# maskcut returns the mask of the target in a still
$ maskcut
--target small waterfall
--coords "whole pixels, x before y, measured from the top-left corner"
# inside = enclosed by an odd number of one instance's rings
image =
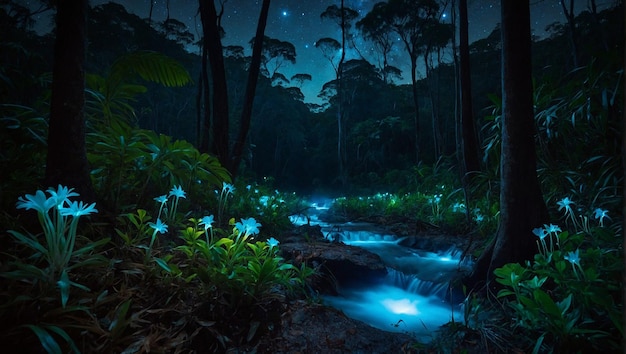
[[[381,234],[377,232],[367,231],[358,231],[345,231],[336,233],[339,235],[341,241],[347,244],[363,243],[368,242],[375,242],[396,243],[398,239],[395,235],[389,235]]]
[[[418,278],[414,275],[410,274],[405,274],[392,268],[387,268],[388,273],[384,280],[388,283],[400,288],[408,292],[428,297],[433,296],[443,299],[445,299],[448,291],[448,282],[435,282],[423,280]]]

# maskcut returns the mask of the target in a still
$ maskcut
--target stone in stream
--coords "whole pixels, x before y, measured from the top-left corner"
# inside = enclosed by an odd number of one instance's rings
[[[310,266],[315,267],[322,273],[313,287],[321,293],[337,294],[337,282],[344,284],[353,281],[360,282],[372,279],[379,279],[387,274],[386,266],[380,256],[360,247],[352,246],[337,242],[330,242],[324,238],[318,226],[302,225],[281,243],[280,248],[285,259],[297,265],[305,262]]]

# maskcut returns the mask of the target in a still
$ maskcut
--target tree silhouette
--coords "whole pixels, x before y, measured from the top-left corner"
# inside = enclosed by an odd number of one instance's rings
[[[287,62],[294,64],[296,63],[296,51],[295,47],[292,43],[264,36],[263,41],[263,45],[261,59],[261,70],[262,74],[271,79],[277,74],[279,69]],[[256,38],[252,38],[249,43],[253,45]]]
[[[84,200],[90,201],[96,199],[89,173],[89,167],[87,161],[85,135],[86,131],[85,116],[85,65],[87,14],[88,4],[87,0],[77,0],[75,1],[59,1],[57,6],[52,89],[48,138],[48,152],[46,164],[45,184],[49,186],[60,184],[76,189]]]
[[[531,57],[530,0],[518,1],[501,0],[502,59],[502,91],[503,101],[501,157],[500,222],[494,241],[487,247],[476,263],[472,274],[467,280],[472,287],[481,282],[488,281],[493,278],[493,270],[511,262],[523,262],[532,258],[537,251],[536,240],[532,230],[547,222],[548,214],[541,190],[536,170],[536,156],[534,136],[535,130],[534,120]]]
[[[419,125],[420,110],[417,75],[417,59],[422,54],[424,49],[428,44],[424,37],[426,29],[435,17],[439,9],[437,2],[433,0],[390,0],[383,6],[375,6],[371,12],[374,12],[373,17],[378,18],[385,23],[383,26],[388,26],[397,34],[404,45],[406,51],[410,58],[411,68],[411,78],[414,108],[415,150],[416,163],[420,161],[419,146],[419,141],[420,123]]]
[[[329,59],[335,70],[336,76],[337,112],[337,148],[338,174],[339,180],[342,185],[346,185],[348,176],[346,171],[347,155],[345,144],[346,134],[344,124],[344,99],[342,71],[346,53],[346,45],[349,31],[352,26],[352,22],[358,17],[358,12],[352,9],[345,7],[344,0],[341,0],[341,6],[331,5],[319,16],[323,19],[328,19],[334,21],[340,26],[342,38],[340,43],[328,38],[322,39],[316,43],[316,46],[321,45],[327,46],[331,49],[340,50],[340,59],[335,67],[333,60]],[[329,54],[333,52],[329,51]]]
[[[261,64],[263,41],[254,41],[245,94],[239,123],[239,131],[231,152],[229,137],[229,111],[226,74],[221,36],[220,22],[224,10],[223,3],[219,15],[213,1],[198,0],[203,30],[203,63],[210,62],[212,81],[208,80],[208,72],[203,71],[201,80],[205,89],[209,89],[209,82],[212,83],[213,94],[211,102],[208,95],[204,95],[205,108],[212,103],[213,111],[212,116],[206,111],[203,128],[204,133],[200,150],[207,149],[210,132],[212,133],[213,140],[211,150],[232,175],[234,180],[238,170],[250,125],[255,92]],[[264,38],[264,34],[269,10],[270,0],[264,0],[261,7],[255,38]],[[210,125],[213,129],[209,132]]]

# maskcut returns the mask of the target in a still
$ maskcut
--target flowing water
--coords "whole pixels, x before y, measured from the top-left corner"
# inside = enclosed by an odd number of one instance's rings
[[[411,334],[423,343],[429,341],[438,327],[451,321],[463,321],[462,306],[459,300],[460,296],[452,296],[448,281],[460,270],[471,265],[460,260],[460,251],[452,249],[435,252],[409,248],[399,245],[401,239],[369,223],[324,223],[318,219],[316,213],[312,213],[306,220],[295,218],[291,220],[296,224],[303,224],[307,222],[320,225],[325,237],[351,245],[361,247],[379,255],[387,266],[387,275],[380,278],[351,281],[338,279],[338,296],[323,295],[323,299],[326,304],[342,310],[346,315],[380,329]],[[326,208],[314,205],[318,212]]]

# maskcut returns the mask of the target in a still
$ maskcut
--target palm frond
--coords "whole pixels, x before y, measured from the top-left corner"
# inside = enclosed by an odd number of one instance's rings
[[[183,65],[174,59],[160,53],[152,51],[136,51],[124,55],[120,57],[113,63],[109,77],[111,81],[116,82],[126,81],[133,76],[137,75],[144,80],[160,84],[169,87],[180,87],[186,85],[192,81],[191,77]]]

